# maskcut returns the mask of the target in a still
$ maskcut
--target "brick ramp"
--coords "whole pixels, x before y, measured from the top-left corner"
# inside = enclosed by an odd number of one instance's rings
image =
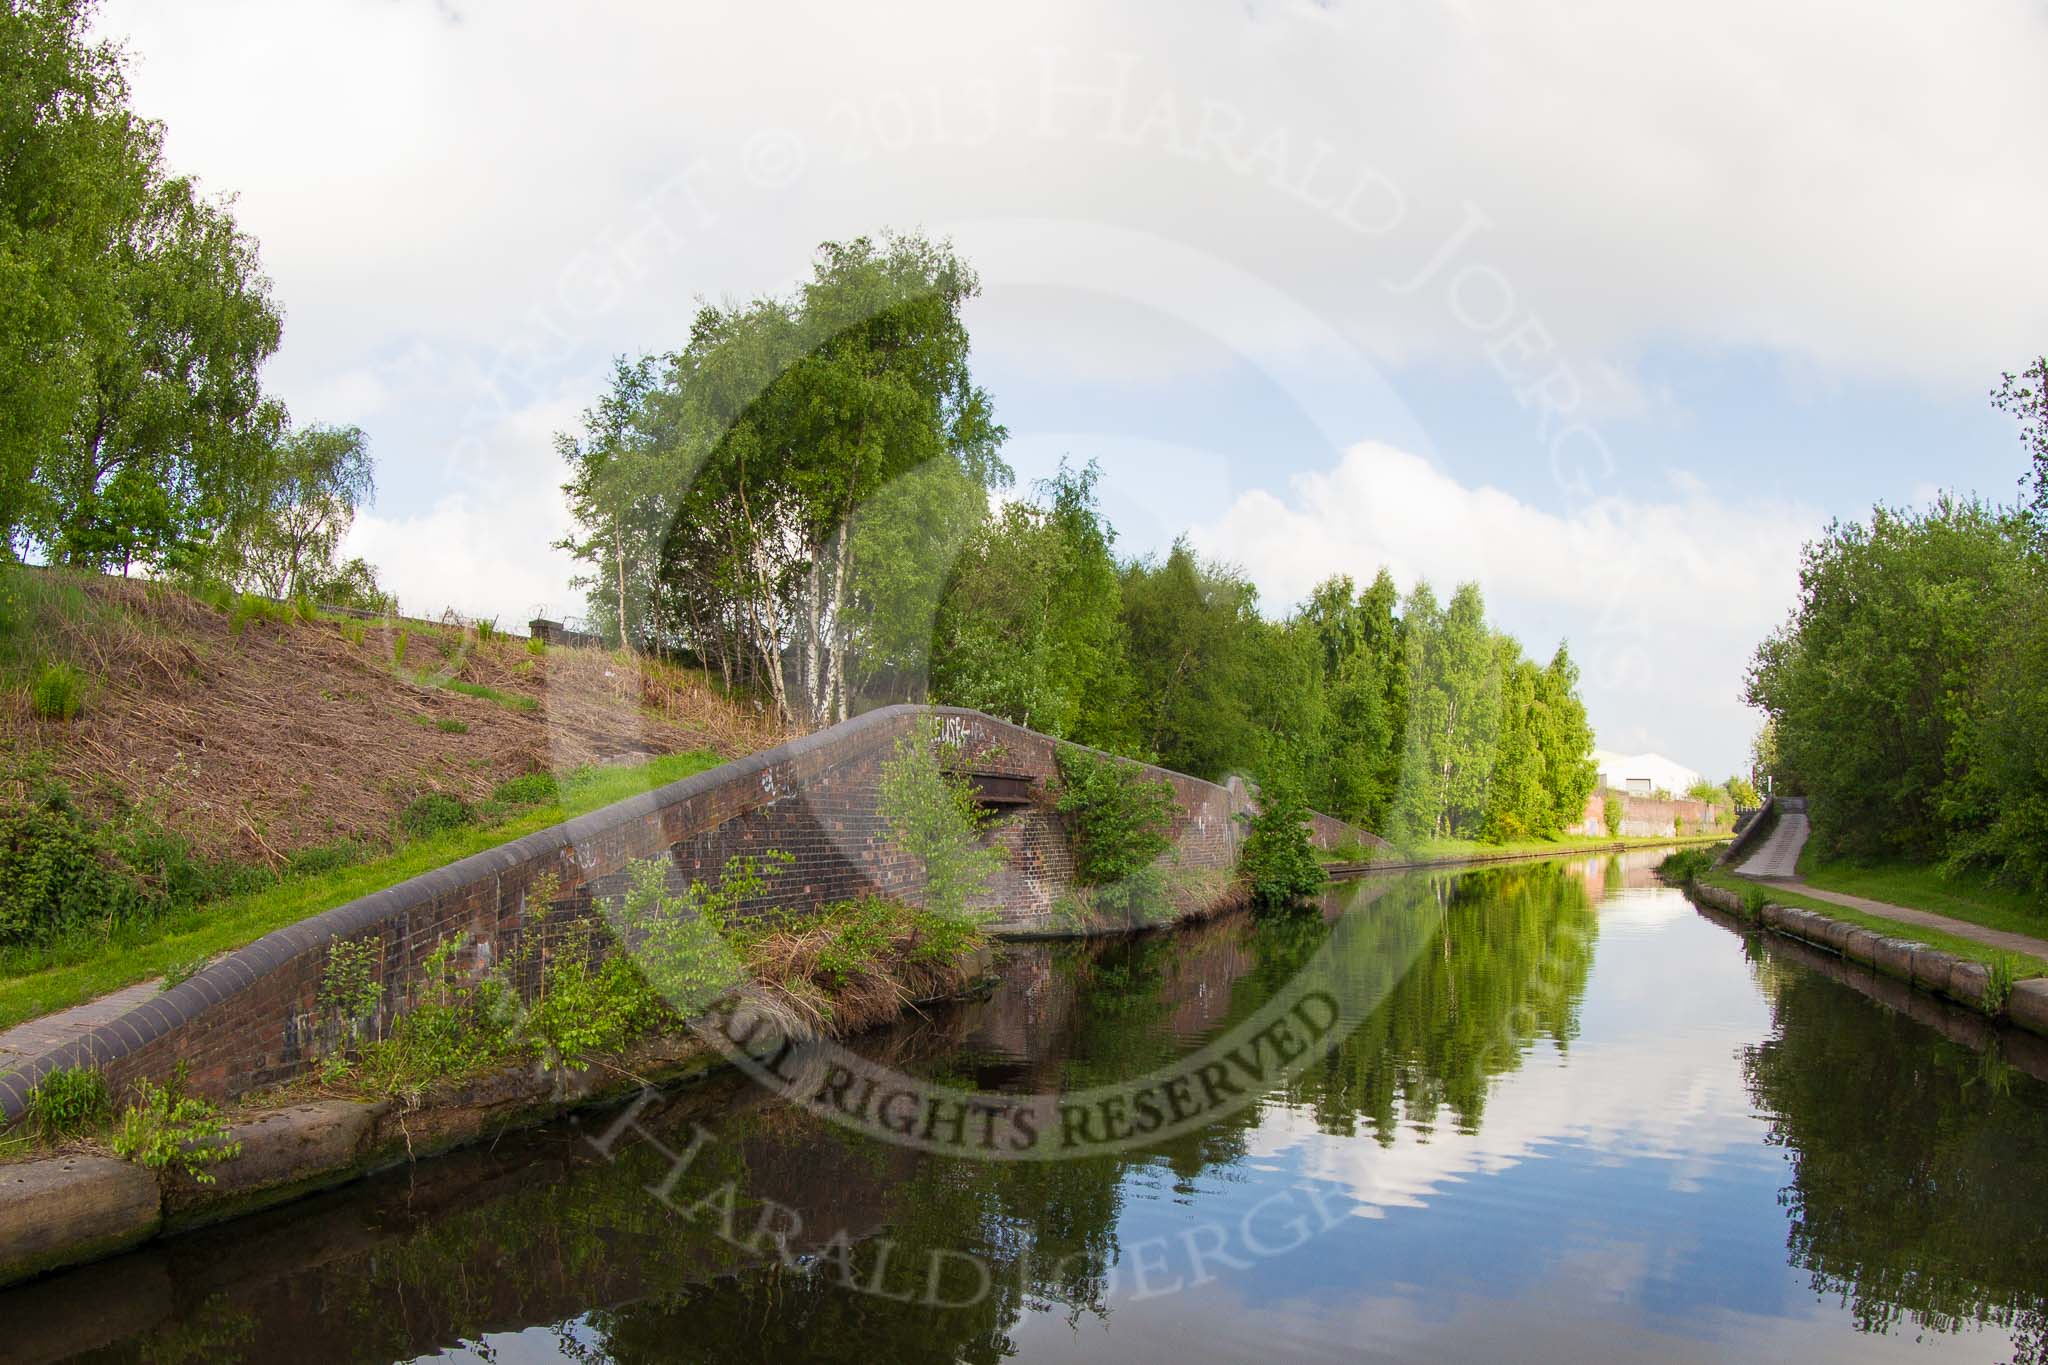
[[[1810,834],[1810,826],[1803,801],[1795,802],[1782,802],[1777,824],[1768,837],[1735,871],[1744,877],[1780,880],[1796,878],[1798,858]]]

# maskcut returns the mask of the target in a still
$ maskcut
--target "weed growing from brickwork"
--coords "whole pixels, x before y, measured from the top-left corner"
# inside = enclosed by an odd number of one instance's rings
[[[186,1071],[182,1061],[167,1084],[160,1086],[145,1080],[137,1083],[137,1100],[123,1111],[111,1145],[117,1155],[153,1170],[176,1169],[202,1185],[213,1184],[216,1178],[204,1168],[240,1155],[241,1143],[226,1140],[228,1125],[212,1104],[184,1093]]]
[[[918,863],[923,874],[923,905],[936,914],[969,919],[971,902],[984,894],[1006,858],[1005,851],[982,844],[982,836],[994,816],[978,804],[972,786],[946,770],[960,765],[959,747],[942,744],[936,717],[921,715],[909,733],[897,739],[893,757],[882,764],[879,777],[879,809],[899,849]]]
[[[23,1123],[42,1141],[53,1143],[92,1132],[102,1127],[111,1117],[111,1100],[105,1080],[97,1070],[89,1068],[64,1068],[47,1073],[29,1093]]]
[[[1168,880],[1156,861],[1170,846],[1175,800],[1170,781],[1150,778],[1135,764],[1098,757],[1083,750],[1062,748],[1055,753],[1061,781],[1055,808],[1066,818],[1074,851],[1077,880],[1091,909],[1149,922],[1167,900]]]

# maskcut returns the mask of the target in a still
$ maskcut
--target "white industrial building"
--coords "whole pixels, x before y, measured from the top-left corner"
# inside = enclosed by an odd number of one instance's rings
[[[1627,755],[1596,748],[1593,756],[1599,776],[1599,786],[1645,798],[1660,790],[1676,798],[1683,798],[1689,788],[1703,779],[1699,772],[1656,754]]]

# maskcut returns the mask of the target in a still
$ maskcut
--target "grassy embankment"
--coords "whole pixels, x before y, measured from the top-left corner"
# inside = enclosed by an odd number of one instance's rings
[[[1995,930],[2048,938],[2048,903],[2037,897],[1990,884],[1982,875],[1968,872],[1946,873],[1934,867],[1901,863],[1821,862],[1808,848],[1799,859],[1800,878],[1815,887],[1939,914]]]
[[[16,565],[0,565],[0,1027],[159,975],[181,978],[211,957],[297,919],[781,739],[751,699],[729,695],[701,671],[597,649],[549,648],[461,618],[365,621],[226,592]]]
[[[32,953],[16,952],[5,965],[9,975],[0,980],[0,1027],[6,1027],[171,972],[188,973],[205,960],[253,941],[268,932],[461,859],[714,766],[724,760],[710,751],[661,756],[632,767],[585,768],[563,778],[556,799],[520,810],[495,823],[447,830],[405,843],[386,855],[314,875],[288,875],[261,890],[195,906],[154,921],[116,928],[108,938],[91,941],[67,939]]]
[[[1517,856],[1560,856],[1625,848],[1641,848],[1724,842],[1729,838],[1725,832],[1711,832],[1697,835],[1649,837],[1569,836],[1554,839],[1534,838],[1495,843],[1466,839],[1432,839],[1388,849],[1370,849],[1356,846],[1316,851],[1321,860],[1331,863],[1452,861]]]

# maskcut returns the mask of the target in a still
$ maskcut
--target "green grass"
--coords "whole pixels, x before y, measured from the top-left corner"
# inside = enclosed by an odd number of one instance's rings
[[[1373,861],[1392,862],[1498,857],[1525,854],[1566,854],[1619,847],[1657,847],[1726,842],[1729,836],[1723,832],[1679,837],[1656,837],[1568,836],[1556,839],[1535,838],[1496,843],[1465,839],[1434,839],[1376,852]]]
[[[445,684],[446,688],[465,695],[492,701],[517,711],[531,712],[539,710],[540,703],[537,698],[523,694],[509,693],[484,685],[457,680],[451,680]]]
[[[292,875],[259,891],[216,901],[105,940],[68,941],[52,946],[41,969],[0,979],[0,1029],[178,969],[198,957],[212,957],[237,949],[273,930],[469,856],[717,765],[723,759],[707,750],[658,757],[640,765],[583,769],[563,777],[559,799],[520,813],[488,828],[468,827],[448,830],[404,844],[384,856],[310,875]]]
[[[1901,863],[1822,863],[1813,857],[1809,848],[1799,859],[1800,877],[1815,887],[1940,914],[1988,928],[2048,938],[2048,904],[2042,898],[1990,885],[1981,874],[1959,873],[1950,877],[1934,867]]]
[[[1762,887],[1769,901],[1792,907],[1807,909],[1872,930],[1885,936],[1915,941],[1988,966],[2000,956],[2010,956],[2019,964],[2016,975],[2020,979],[2048,974],[2048,961],[2025,954],[2011,953],[1937,929],[1895,921],[1785,889],[1782,885],[1761,883],[1716,870],[1699,877],[1700,883],[1733,891],[1739,895],[1752,888]]]

